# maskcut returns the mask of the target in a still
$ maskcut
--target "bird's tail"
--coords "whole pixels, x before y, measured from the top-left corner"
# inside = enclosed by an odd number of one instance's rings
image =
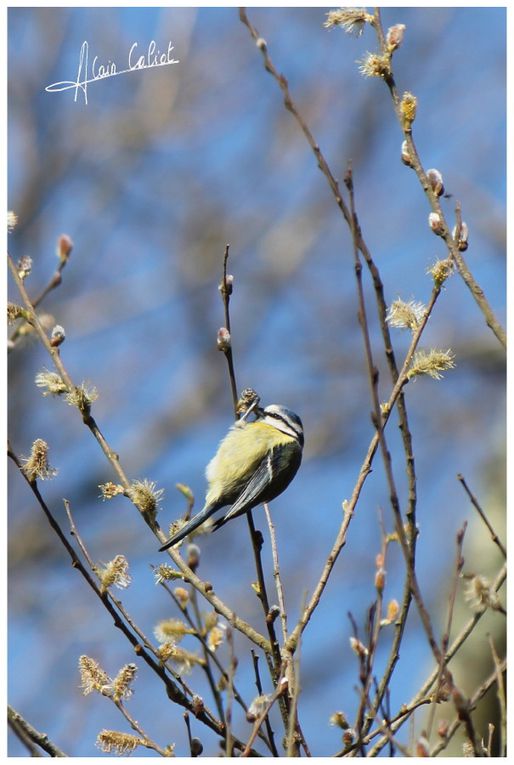
[[[214,513],[221,505],[214,503],[212,504],[208,504],[188,522],[175,534],[170,537],[159,549],[160,552],[165,550],[174,545],[177,544],[198,527]]]

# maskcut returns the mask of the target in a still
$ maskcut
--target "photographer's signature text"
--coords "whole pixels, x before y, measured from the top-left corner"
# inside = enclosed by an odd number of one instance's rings
[[[101,63],[96,55],[89,66],[89,46],[87,41],[83,42],[80,50],[77,75],[75,80],[62,81],[51,84],[44,89],[48,92],[58,92],[68,90],[74,90],[74,99],[76,103],[79,93],[83,95],[85,104],[88,104],[88,84],[130,72],[171,65],[180,62],[171,55],[174,48],[170,42],[165,52],[161,52],[157,47],[156,42],[152,40],[143,54],[137,42],[133,43],[128,54],[128,68],[118,69],[117,64],[110,60],[106,63]]]

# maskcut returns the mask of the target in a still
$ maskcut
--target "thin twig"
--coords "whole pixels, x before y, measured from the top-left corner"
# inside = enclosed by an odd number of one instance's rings
[[[280,570],[275,530],[268,503],[264,503],[263,506],[269,530],[273,563],[273,571],[275,582],[282,626],[283,642],[287,642],[287,615],[283,587]]]
[[[125,707],[121,700],[117,701],[113,700],[114,704],[129,723],[132,729],[137,733],[138,733],[142,740],[142,745],[149,749],[154,750],[163,757],[171,756],[169,752],[162,748],[151,739],[149,737],[142,728]]]
[[[475,496],[469,488],[462,474],[457,474],[457,478],[462,485],[468,496],[473,506],[474,506],[482,520],[490,532],[493,542],[497,545],[505,559],[507,558],[507,553],[505,547],[499,538]]]
[[[69,259],[69,253],[68,256],[60,259],[56,270],[52,276],[49,282],[38,296],[31,300],[33,308],[36,309],[50,292],[62,283],[62,272]],[[13,332],[9,339],[8,348],[9,353],[13,349],[16,342],[21,333],[21,329],[26,322],[22,322]]]
[[[490,757],[492,756],[491,751],[492,753],[492,743],[495,727],[492,723],[488,723],[488,731],[487,752],[487,756]]]
[[[234,680],[237,663],[234,650],[233,634],[230,628],[227,631],[227,641],[229,648],[229,674],[227,686],[227,695],[225,713],[225,745],[226,757],[232,757],[232,745],[233,741],[232,728],[232,703],[234,696]]]
[[[505,686],[504,682],[502,664],[496,650],[492,636],[489,634],[489,640],[496,673],[497,694],[500,710],[500,747],[499,756],[503,757],[507,757],[507,720],[506,699]]]
[[[464,562],[462,555],[463,540],[467,525],[466,521],[462,528],[457,534],[456,548],[457,546],[454,574],[452,578],[452,586],[449,598],[447,624],[446,629],[441,641],[441,656],[433,701],[430,711],[427,726],[427,739],[429,739],[431,734],[433,723],[435,718],[436,706],[439,700],[439,696],[442,682],[445,663],[445,659],[448,648],[457,590],[459,579],[461,575]]]
[[[206,675],[216,706],[220,719],[224,719],[223,701],[219,690],[217,687],[212,671],[210,660],[213,652],[209,650],[206,642],[202,635],[202,618],[198,604],[196,591],[192,587],[191,594],[191,601],[196,620],[196,625],[191,618],[192,625],[195,629],[195,633],[201,644],[205,662],[203,669]]]
[[[287,683],[283,682],[279,682],[272,695],[254,724],[251,734],[247,742],[246,746],[241,755],[243,757],[251,756],[251,748],[259,730],[267,717],[273,705],[281,695],[285,693],[287,689]]]
[[[222,298],[224,308],[225,320],[225,326],[228,331],[230,338],[228,344],[224,347],[223,351],[227,361],[233,403],[234,415],[236,419],[238,415],[237,410],[237,405],[238,399],[237,388],[232,348],[232,338],[229,303],[230,305],[230,296],[232,292],[232,285],[227,280],[227,268],[230,244],[227,244],[225,248],[223,267],[223,277],[220,286],[220,291]]]
[[[263,696],[263,689],[258,666],[259,657],[252,648],[251,650],[256,686],[259,696]],[[265,724],[272,752],[274,757],[279,757],[274,738],[274,732],[268,715],[265,719]]]
[[[32,742],[40,747],[52,757],[69,757],[63,751],[48,738],[47,734],[41,733],[34,728],[26,719],[9,704],[7,710],[8,721],[13,730],[30,750],[28,742]],[[42,756],[36,752],[31,751],[31,756]],[[26,743],[25,736],[28,740]]]
[[[191,758],[196,756],[193,752],[192,736],[189,715],[190,714],[186,711],[183,713],[183,717],[186,727]]]
[[[9,717],[9,708],[8,711],[8,725],[14,734],[26,749],[31,757],[41,757],[43,756],[37,746],[35,745],[30,737],[23,728]]]

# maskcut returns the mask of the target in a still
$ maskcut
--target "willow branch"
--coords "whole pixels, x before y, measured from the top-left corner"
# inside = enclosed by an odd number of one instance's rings
[[[447,222],[438,197],[434,192],[419,157],[412,134],[412,126],[404,121],[401,108],[401,98],[398,92],[391,67],[390,74],[383,76],[387,85],[393,102],[395,112],[408,148],[409,158],[433,212],[437,213],[441,222],[441,235],[446,245],[450,256],[456,264],[459,273],[471,293],[484,317],[487,324],[503,347],[506,348],[507,340],[505,331],[496,318],[483,291],[474,278],[458,246],[458,237],[453,237]],[[380,9],[376,8],[373,25],[383,54],[386,54],[386,43],[380,16]]]
[[[469,488],[463,476],[459,473],[456,477],[462,485],[468,496],[473,506],[476,510],[489,531],[493,542],[497,545],[505,560],[507,557],[507,553],[505,547],[499,538],[475,496]]]
[[[38,731],[18,712],[11,706],[11,705],[7,705],[7,716],[9,725],[16,734],[30,750],[29,741],[37,745],[52,757],[69,757],[60,748],[51,741],[47,735]],[[41,756],[36,750],[31,752],[31,756]]]

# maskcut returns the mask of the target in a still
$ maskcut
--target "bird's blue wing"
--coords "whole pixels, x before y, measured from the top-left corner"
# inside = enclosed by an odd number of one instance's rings
[[[230,520],[253,508],[262,501],[266,501],[265,497],[277,467],[277,456],[274,449],[260,462],[248,483],[240,495],[223,516],[216,520],[213,526],[213,530],[216,530]]]

